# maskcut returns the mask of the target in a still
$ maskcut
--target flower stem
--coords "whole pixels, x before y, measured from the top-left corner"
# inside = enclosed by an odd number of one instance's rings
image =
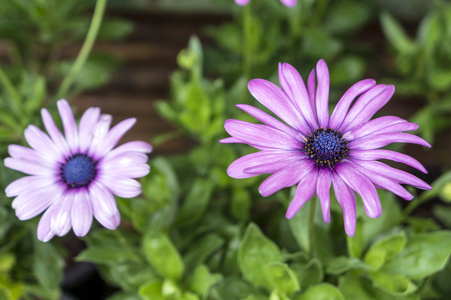
[[[402,213],[400,220],[400,222],[405,222],[408,217],[417,207],[431,199],[433,198],[429,197],[423,197],[419,196],[421,197],[415,197],[406,207]]]
[[[250,47],[251,29],[251,3],[250,3],[245,6],[244,5],[243,18],[243,73],[247,81],[250,79],[251,65],[251,45]]]
[[[138,260],[141,261],[143,260],[141,255],[130,246],[127,241],[123,234],[117,229],[112,231],[115,233],[113,234],[115,234],[118,240],[127,251]]]
[[[106,6],[107,0],[97,0],[94,13],[92,19],[88,32],[82,47],[74,63],[66,76],[63,81],[57,93],[57,99],[64,97],[67,93],[69,89],[75,78],[78,74],[84,65],[92,49],[92,47],[96,39],[102,20]]]
[[[308,224],[309,244],[309,253],[310,257],[313,257],[314,255],[314,225],[316,202],[316,197],[313,197],[310,201],[310,207]]]

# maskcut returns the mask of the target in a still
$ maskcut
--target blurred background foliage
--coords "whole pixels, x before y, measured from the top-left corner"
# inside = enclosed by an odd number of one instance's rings
[[[220,13],[230,16],[230,21],[219,26],[204,28],[208,46],[203,46],[198,37],[192,37],[177,59],[178,68],[170,77],[170,100],[157,101],[156,109],[162,117],[174,125],[175,130],[155,138],[152,143],[155,148],[173,138],[189,137],[193,146],[178,155],[151,157],[151,174],[142,179],[143,195],[135,199],[117,199],[123,222],[119,230],[111,231],[95,226],[84,240],[84,250],[74,258],[68,241],[76,239],[72,236],[43,243],[36,240],[37,219],[19,223],[10,205],[11,200],[0,194],[0,299],[61,299],[63,273],[73,261],[94,263],[108,288],[110,300],[169,299],[259,300],[352,299],[446,299],[450,297],[451,255],[451,166],[448,159],[450,149],[451,72],[451,5],[445,1],[299,0],[296,7],[289,9],[276,0],[252,0],[250,5],[240,8],[231,0],[178,1],[170,0],[152,1],[136,0],[126,3],[112,0],[109,4],[122,9],[154,7],[164,10],[173,9]],[[292,220],[285,220],[284,213],[294,191],[285,189],[268,198],[261,198],[257,187],[264,178],[234,179],[227,176],[226,169],[233,160],[252,151],[249,146],[219,144],[218,140],[226,136],[223,126],[225,120],[231,118],[255,122],[233,105],[243,103],[259,106],[246,89],[250,78],[265,78],[277,83],[277,62],[288,62],[298,68],[305,79],[319,58],[324,58],[330,67],[332,104],[354,82],[367,77],[394,84],[397,89],[393,102],[399,97],[412,102],[414,113],[407,118],[420,124],[420,134],[434,145],[439,155],[425,167],[436,171],[428,177],[435,189],[419,194],[409,205],[385,190],[378,191],[384,212],[379,219],[369,219],[359,205],[356,236],[351,239],[344,233],[341,208],[331,193],[331,224],[325,224],[318,209],[313,217],[313,239],[309,239],[309,217],[312,201],[308,202]],[[40,125],[39,111],[43,107],[54,109],[54,102],[60,97],[62,83],[73,66],[79,49],[87,34],[95,3],[91,1],[21,0],[5,0],[0,7],[0,39],[8,54],[0,60],[0,154],[5,158],[8,143],[23,143],[23,130],[30,123]],[[121,61],[107,53],[91,54],[64,93],[66,98],[106,84]],[[120,40],[133,30],[132,23],[106,15],[98,31],[98,40]],[[20,175],[1,166],[0,181],[2,189]]]

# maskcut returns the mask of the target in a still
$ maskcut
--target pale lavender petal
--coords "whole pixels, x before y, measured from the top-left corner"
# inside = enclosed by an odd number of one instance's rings
[[[294,7],[296,5],[297,1],[298,0],[280,0],[285,6],[290,7]],[[239,1],[241,0],[237,0]]]
[[[311,131],[318,127],[318,123],[315,115],[314,115],[308,93],[303,80],[298,71],[294,67],[287,63],[282,63],[284,64],[279,64],[279,81],[283,90],[288,96],[290,103],[291,109],[296,110],[299,119],[300,117],[302,121],[305,119],[309,127],[303,121],[303,127],[301,131],[306,135]]]
[[[353,237],[355,233],[356,223],[356,199],[354,193],[342,179],[338,175],[334,174],[332,178],[334,192],[338,202],[342,208],[344,221],[345,230],[348,236]]]
[[[376,81],[372,79],[366,79],[356,83],[349,88],[342,97],[337,104],[331,116],[329,126],[334,129],[339,129],[348,111],[351,104],[356,97],[365,92],[376,85]]]
[[[86,110],[82,116],[80,120],[79,127],[79,148],[81,153],[85,153],[88,149],[90,145],[92,140],[93,130],[98,121],[100,114],[100,109],[96,107],[91,107]]]
[[[412,200],[414,196],[403,187],[397,182],[370,170],[362,167],[358,164],[353,166],[359,171],[367,176],[373,183],[379,187],[387,190],[397,195],[406,200]]]
[[[246,142],[242,140],[234,137],[230,137],[222,139],[218,142],[226,144],[229,143],[244,143]]]
[[[94,129],[93,130],[93,138],[89,147],[88,151],[88,155],[93,156],[94,156],[98,147],[101,147],[107,134],[108,134],[109,128],[111,124],[112,118],[112,116],[107,114],[101,114],[97,123]]]
[[[48,242],[50,240],[55,236],[55,234],[52,230],[50,224],[52,215],[55,213],[58,205],[57,204],[53,204],[45,211],[38,224],[37,231],[37,235],[39,240],[44,242]]]
[[[110,189],[111,192],[116,195],[123,198],[132,198],[138,196],[141,192],[141,186],[139,182],[133,179],[121,177],[114,177],[107,175],[103,174],[99,174],[97,177],[98,181]]]
[[[40,214],[46,209],[61,196],[63,191],[60,186],[56,185],[52,185],[37,191],[32,191],[28,193],[21,194],[13,200],[12,206],[15,210],[17,217],[21,220],[27,220],[32,218]]]
[[[55,177],[43,176],[26,176],[16,180],[12,182],[6,187],[5,192],[7,197],[14,197],[31,190],[34,191],[43,187],[47,187],[48,186],[56,183]]]
[[[87,189],[81,189],[75,194],[74,201],[72,207],[71,214],[71,218],[73,230],[75,234],[80,237],[85,236],[88,232],[91,226],[93,216],[91,203]]]
[[[267,163],[269,161],[276,161],[288,159],[294,156],[297,156],[297,153],[293,151],[273,150],[268,151],[261,151],[254,153],[249,154],[239,158],[236,160],[228,167],[227,172],[228,175],[233,178],[247,178],[255,176],[255,174],[250,174],[244,173],[244,169],[253,167]]]
[[[415,168],[423,172],[423,173],[427,173],[427,171],[421,163],[415,159],[405,154],[389,150],[381,149],[375,150],[352,150],[348,152],[350,157],[362,160],[370,160],[370,161],[382,159],[386,159],[406,164]]]
[[[399,183],[408,184],[423,190],[428,190],[432,189],[431,186],[426,183],[420,179],[413,175],[404,171],[391,167],[381,162],[377,161],[363,161],[355,160],[356,163],[360,165],[364,168],[377,173],[387,178],[394,180]]]
[[[52,230],[56,235],[61,236],[65,235],[70,230],[71,226],[71,212],[75,194],[77,192],[71,191],[66,191],[59,202],[58,207],[54,209],[56,210],[51,217],[50,225]]]
[[[235,3],[238,5],[243,6],[248,4],[250,0],[235,0]]]
[[[283,132],[300,140],[306,137],[299,131],[281,122],[275,118],[267,114],[259,109],[249,105],[243,104],[237,104],[236,106],[263,123],[278,130]]]
[[[98,158],[102,157],[112,149],[119,141],[123,136],[136,122],[136,118],[130,118],[120,122],[111,129],[103,140],[103,141],[97,148],[94,157]]]
[[[271,82],[261,79],[254,79],[248,82],[248,88],[250,92],[256,99],[289,125],[297,129],[305,134],[308,132],[304,118],[302,116],[287,95],[279,88]]]
[[[68,144],[72,154],[76,154],[79,150],[78,138],[77,125],[73,114],[69,104],[65,99],[60,99],[57,103],[58,110],[62,121],[66,140]]]
[[[366,214],[371,218],[375,218],[380,216],[382,212],[382,209],[378,195],[373,183],[364,175],[357,171],[348,163],[342,163],[337,165],[335,169],[343,181],[361,196],[364,206]]]
[[[317,64],[316,69],[317,76],[318,80],[318,84],[316,92],[316,108],[317,112],[318,120],[320,127],[327,128],[329,127],[329,112],[328,108],[329,94],[330,79],[327,65],[323,59],[320,59]]]
[[[145,142],[141,141],[132,141],[123,144],[112,150],[107,154],[106,153],[105,157],[102,159],[107,160],[111,158],[117,157],[122,154],[127,153],[135,152],[144,153],[150,153],[152,150],[152,146],[149,144]]]
[[[39,175],[50,176],[57,173],[57,170],[54,168],[47,167],[36,163],[35,161],[29,161],[22,159],[10,158],[12,157],[7,157],[4,161],[5,166],[11,169],[22,172],[23,173],[31,175]]]
[[[45,155],[30,148],[18,145],[8,145],[8,151],[12,158],[23,159],[39,165],[47,167],[52,168],[59,164],[54,158],[48,155]]]
[[[147,162],[148,158],[146,154],[139,152],[133,152],[120,152],[115,155],[111,155],[112,153],[111,151],[106,155],[99,161],[97,165],[97,169],[104,169],[104,170],[113,168],[124,167],[128,167],[145,164]]]
[[[286,214],[286,218],[291,219],[301,208],[308,200],[312,198],[315,194],[317,183],[318,171],[314,168],[308,175],[303,177],[299,183],[296,189],[295,195],[288,208]]]
[[[314,68],[310,73],[308,78],[307,87],[307,91],[309,98],[311,107],[313,112],[313,116],[317,116],[316,105],[316,73]]]
[[[114,197],[110,190],[102,184],[98,182],[94,181],[90,185],[88,190],[91,204],[95,212],[96,209],[98,214],[100,212],[105,215],[110,217],[115,215],[118,210],[116,202]]]
[[[330,221],[330,190],[332,178],[332,172],[327,168],[320,168],[319,170],[318,179],[316,187],[316,192],[320,200],[324,222],[329,223]]]
[[[303,148],[303,144],[298,140],[282,132],[265,125],[251,123],[243,121],[230,119],[226,121],[224,126],[227,132],[232,136],[241,140],[246,141],[247,144],[258,146],[268,147],[276,149],[284,149],[288,150],[293,149],[299,149]]]
[[[372,120],[363,124],[359,126],[354,127],[353,129],[348,131],[343,134],[343,138],[347,139],[349,141],[355,139],[364,137],[371,134],[377,133],[381,130],[392,127],[392,126],[401,124],[402,125],[408,125],[404,128],[408,129],[404,131],[402,126],[400,131],[399,129],[398,132],[405,131],[411,128],[411,125],[406,124],[413,124],[415,123],[410,123],[403,119],[393,116],[384,116]],[[394,130],[390,132],[395,132]]]
[[[410,143],[422,145],[427,147],[431,147],[430,144],[423,139],[417,136],[411,134],[405,133],[385,133],[381,134],[377,134],[368,136],[368,137],[352,141],[348,145],[349,149],[360,150],[367,150],[380,148],[392,143]]]
[[[47,131],[47,132],[53,141],[55,145],[59,148],[60,152],[66,157],[70,155],[70,152],[69,147],[64,137],[61,132],[57,127],[55,124],[53,119],[50,113],[45,108],[41,110],[41,114],[44,125]]]
[[[120,177],[139,178],[145,176],[150,172],[150,168],[149,165],[145,164],[141,164],[141,165],[118,167],[111,168],[99,170],[97,174],[115,177]]]
[[[273,162],[266,163],[259,165],[251,167],[248,167],[242,171],[246,174],[250,174],[253,176],[261,174],[270,174],[274,173],[287,166],[292,164],[293,163],[302,159],[306,159],[308,157],[296,156],[292,156],[288,158],[286,158],[286,159]]]
[[[283,188],[291,186],[297,183],[305,176],[311,172],[315,165],[311,160],[300,160],[282,169],[265,179],[259,187],[259,191],[262,196],[266,197],[271,195]]]
[[[37,127],[33,125],[30,125],[25,129],[24,134],[25,138],[30,146],[42,155],[47,156],[51,156],[55,160],[60,162],[64,162],[64,156],[49,137],[49,136]]]

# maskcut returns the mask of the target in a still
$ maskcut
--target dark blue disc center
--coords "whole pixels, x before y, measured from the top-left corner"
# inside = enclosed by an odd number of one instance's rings
[[[92,180],[94,180],[97,173],[96,162],[90,157],[85,154],[76,154],[67,159],[65,164],[61,165],[60,169],[60,173],[62,180],[66,183],[69,188],[73,188],[84,187],[88,186]]]
[[[342,138],[342,134],[330,128],[326,129],[321,128],[316,130],[309,136],[304,148],[308,156],[314,160],[317,166],[321,167],[326,165],[332,168],[339,162],[343,160],[347,155],[348,148],[346,139]]]

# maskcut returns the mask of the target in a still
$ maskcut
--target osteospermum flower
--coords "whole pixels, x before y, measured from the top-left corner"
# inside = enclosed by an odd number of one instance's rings
[[[298,0],[280,0],[281,3],[288,7],[294,7],[296,5],[297,1]],[[250,1],[251,0],[235,0],[236,4],[243,6],[247,5]]]
[[[64,128],[65,138],[56,126],[49,112],[45,108],[40,112],[48,135],[33,125],[29,125],[24,132],[25,138],[32,149],[18,145],[10,145],[8,149],[10,156],[3,161],[7,167],[31,175],[16,180],[7,186],[5,194],[9,197],[18,196],[11,202],[18,218],[23,221],[32,218],[45,211],[38,225],[37,234],[40,241],[49,241],[54,235],[63,236],[72,228],[77,236],[85,236],[91,227],[93,215],[104,227],[113,230],[120,224],[120,215],[113,195],[126,198],[136,197],[142,192],[139,182],[131,178],[138,178],[150,173],[146,153],[150,153],[152,148],[150,144],[140,141],[128,142],[114,149],[113,148],[121,138],[137,121],[133,118],[124,120],[109,130],[111,115],[101,114],[99,108],[89,108],[82,116],[78,128],[70,107],[66,100],[59,100],[57,104]]]
[[[430,147],[426,141],[419,137],[403,132],[417,129],[418,125],[394,116],[385,116],[370,120],[375,113],[389,101],[394,92],[394,85],[377,84],[373,79],[366,79],[358,82],[349,88],[339,101],[330,117],[328,108],[329,86],[329,72],[325,62],[320,59],[315,70],[310,73],[306,87],[299,73],[288,63],[279,64],[279,80],[281,88],[272,83],[262,79],[254,79],[249,82],[248,87],[251,94],[261,103],[287,124],[252,106],[241,104],[237,106],[264,124],[255,124],[233,119],[225,121],[225,129],[231,136],[220,141],[224,143],[245,143],[261,151],[240,157],[230,165],[227,171],[230,176],[236,178],[247,178],[262,174],[272,174],[260,185],[259,190],[262,196],[268,196],[284,188],[297,184],[295,195],[286,212],[286,218],[292,218],[307,201],[317,193],[320,200],[324,222],[330,222],[330,188],[332,184],[337,199],[343,210],[345,229],[349,237],[354,235],[356,223],[356,192],[361,196],[366,213],[371,219],[380,216],[382,211],[376,188],[386,189],[407,200],[411,200],[413,196],[400,184],[407,184],[422,189],[432,189],[429,185],[418,178],[404,171],[399,170],[376,160],[385,159],[403,163],[427,173],[424,167],[414,158],[394,151],[378,149],[392,143],[412,143]],[[352,102],[358,98],[351,107]]]

